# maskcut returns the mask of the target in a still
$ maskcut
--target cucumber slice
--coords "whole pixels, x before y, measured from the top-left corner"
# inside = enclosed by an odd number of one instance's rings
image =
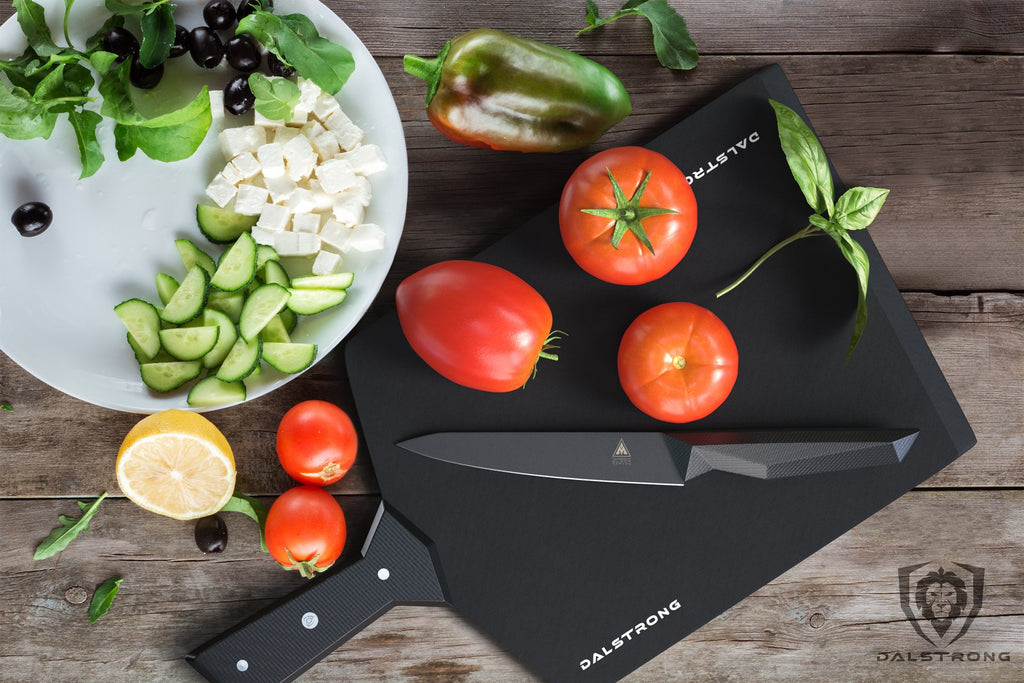
[[[216,270],[211,279],[211,284],[221,290],[230,292],[242,290],[253,280],[256,270],[256,256],[257,246],[251,235],[244,232],[221,257]]]
[[[187,401],[190,406],[214,406],[242,402],[246,397],[246,387],[241,381],[231,382],[225,382],[213,376],[208,376],[196,383],[189,392]]]
[[[161,349],[154,357],[147,356],[138,343],[130,333],[126,333],[126,337],[129,345],[133,350],[137,363],[141,365],[145,363],[173,361],[176,360],[166,352]]]
[[[125,326],[143,354],[149,358],[155,357],[160,350],[159,332],[161,325],[161,315],[153,305],[141,299],[133,298],[122,302],[113,308],[115,313]]]
[[[140,372],[143,382],[150,388],[159,392],[169,392],[196,378],[201,373],[203,366],[199,360],[193,361],[178,361],[145,363],[140,366]]]
[[[227,315],[230,320],[234,323],[238,323],[245,300],[244,292],[224,292],[216,290],[212,290],[209,295],[207,303],[208,307]]]
[[[280,262],[280,257],[277,251],[271,246],[263,244],[259,244],[257,247],[257,269],[263,268],[268,261]]]
[[[290,282],[287,273],[280,263],[275,261],[269,261],[263,265],[263,282],[270,284],[276,284],[286,288],[290,286]]]
[[[291,342],[290,336],[282,319],[280,313],[269,320],[260,334],[265,344],[268,342],[278,342],[287,343]]]
[[[309,343],[290,343],[264,342],[262,350],[262,358],[272,367],[281,372],[291,374],[300,372],[311,366],[317,356],[317,345]]]
[[[278,315],[284,324],[286,332],[290,335],[293,333],[297,325],[298,317],[295,312],[286,307]]]
[[[239,330],[241,337],[247,341],[255,339],[271,319],[275,317],[285,306],[289,298],[289,290],[277,284],[266,284],[258,287],[248,298],[243,307],[239,323]]]
[[[210,286],[210,276],[203,267],[197,265],[192,267],[160,314],[162,320],[174,324],[183,324],[197,317],[205,307]]]
[[[196,210],[196,217],[200,230],[205,237],[216,244],[227,244],[235,241],[242,233],[247,232],[256,224],[258,217],[239,214],[227,209],[212,205],[198,204]]]
[[[248,376],[258,367],[260,358],[262,342],[259,337],[247,343],[243,338],[239,337],[234,344],[216,373],[216,377],[226,382],[232,382],[240,380]]]
[[[217,342],[219,334],[219,326],[215,326],[185,327],[161,330],[159,335],[162,346],[171,356],[180,361],[200,360],[213,349]]]
[[[175,292],[179,287],[178,281],[171,275],[164,273],[157,273],[156,278],[156,287],[157,293],[162,305],[166,305]]]
[[[351,286],[354,280],[354,274],[351,272],[340,272],[327,275],[314,275],[294,278],[291,282],[290,287],[297,289],[346,289]]]
[[[196,265],[201,266],[211,277],[216,269],[216,265],[212,257],[200,249],[188,239],[176,239],[175,244],[180,256],[186,270],[189,270]]]
[[[322,289],[301,289],[289,288],[291,295],[287,302],[287,308],[298,314],[307,315],[318,313],[340,304],[346,298],[346,290]]]
[[[215,369],[224,361],[238,337],[234,322],[223,312],[209,308],[205,308],[202,318],[205,325],[214,325],[218,327],[219,332],[216,344],[202,359],[205,367],[209,369]]]

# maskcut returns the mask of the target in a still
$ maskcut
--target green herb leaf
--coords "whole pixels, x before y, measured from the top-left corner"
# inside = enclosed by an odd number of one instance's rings
[[[57,114],[48,112],[45,108],[34,101],[32,95],[24,89],[17,86],[9,90],[0,85],[0,133],[9,138],[17,140],[24,140],[36,138],[48,139],[52,132],[57,120]]]
[[[115,576],[102,583],[95,591],[89,607],[89,618],[91,623],[95,623],[100,617],[107,613],[114,599],[124,578]]]
[[[656,54],[661,64],[666,67],[679,70],[689,70],[697,65],[699,57],[696,46],[690,35],[684,18],[665,0],[629,0],[621,8],[608,18],[600,19],[598,6],[591,0],[586,1],[587,12],[585,19],[589,26],[576,33],[581,34],[628,15],[639,15],[645,17],[651,24],[653,41]]]
[[[116,54],[99,50],[89,53],[89,60],[93,67],[101,74],[105,74],[116,61],[118,57]]]
[[[176,26],[173,12],[175,6],[168,4],[160,4],[151,11],[142,15],[140,22],[142,37],[139,52],[139,61],[145,68],[153,68],[163,63],[168,57],[175,38]]]
[[[151,10],[168,2],[168,0],[149,0],[139,3],[125,2],[121,0],[105,0],[105,6],[108,11],[115,15],[122,16],[129,16],[142,14]]]
[[[867,323],[867,305],[866,298],[868,290],[868,281],[870,266],[868,257],[862,246],[852,238],[850,234],[844,230],[834,233],[829,233],[838,244],[843,255],[855,270],[858,283],[858,302],[854,326],[846,359],[849,360],[862,335]]]
[[[80,155],[82,168],[80,178],[85,178],[94,174],[101,166],[104,160],[104,155],[96,135],[96,128],[102,120],[102,116],[90,110],[83,110],[69,112],[69,121],[75,133]]]
[[[785,105],[773,100],[768,100],[775,111],[781,145],[793,176],[811,208],[819,214],[831,216],[833,209],[834,188],[830,170],[824,150],[810,128],[797,113]]]
[[[15,412],[11,403],[7,401],[2,401],[4,402],[0,402],[0,410],[7,412]]]
[[[295,106],[300,100],[301,92],[295,83],[285,78],[275,77],[268,78],[255,71],[248,79],[249,86],[255,98],[254,108],[263,116],[269,119],[280,121],[287,121],[292,118]]]
[[[890,191],[885,189],[866,187],[855,187],[848,190],[836,201],[833,216],[834,221],[847,230],[858,230],[867,228],[873,221],[881,209]]]
[[[44,57],[57,52],[61,49],[56,46],[46,22],[44,8],[32,0],[13,0],[12,4],[17,14],[17,20],[27,40],[29,46],[39,55]]]
[[[108,496],[106,491],[90,504],[77,502],[82,516],[76,519],[63,515],[58,516],[61,526],[55,528],[37,547],[33,556],[33,560],[42,560],[53,556],[65,549],[79,534],[88,530],[90,521],[96,513],[101,502]]]
[[[260,536],[261,549],[266,552],[267,548],[265,540],[265,524],[267,513],[267,509],[258,499],[239,493],[235,493],[229,500],[221,510],[221,512],[237,512],[245,515],[252,519],[257,523]]]

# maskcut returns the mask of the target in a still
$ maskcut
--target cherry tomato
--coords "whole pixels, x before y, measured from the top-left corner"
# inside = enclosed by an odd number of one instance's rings
[[[341,479],[351,467],[356,457],[358,446],[358,438],[353,422],[343,410],[328,402],[316,400],[309,400],[298,403],[286,412],[279,425],[276,440],[277,453],[281,465],[292,478],[301,483],[319,486],[329,485]]]
[[[542,296],[521,278],[498,266],[472,261],[446,261],[429,266],[406,278],[396,290],[396,303],[401,327],[413,350],[433,369],[451,381],[471,388],[493,392],[508,392],[522,387],[534,374],[539,357],[558,359],[547,351],[553,340],[551,311]]]
[[[674,268],[686,254],[694,238],[697,221],[696,200],[683,172],[662,154],[640,147],[619,147],[606,150],[587,159],[576,169],[564,187],[559,206],[559,224],[563,241],[569,253],[582,269],[600,279],[615,284],[637,285],[658,279]]]
[[[623,334],[618,353],[618,370],[621,386],[634,405],[648,415],[662,421],[679,423],[693,421],[709,415],[725,401],[736,381],[738,370],[738,351],[732,336],[723,322],[709,310],[691,303],[675,302],[656,306],[639,315]]]
[[[312,578],[316,572],[328,569],[340,556],[345,544],[347,529],[343,510],[334,497],[322,488],[304,485],[293,488],[278,497],[269,510],[265,522],[265,539],[268,551],[279,564],[286,569],[299,571],[304,578]]]

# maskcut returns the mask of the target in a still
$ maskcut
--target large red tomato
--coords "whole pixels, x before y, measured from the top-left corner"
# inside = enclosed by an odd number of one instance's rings
[[[353,465],[358,450],[358,438],[352,420],[342,409],[326,401],[308,400],[297,404],[286,412],[279,425],[276,438],[276,448],[281,465],[290,476],[301,483],[320,486],[329,485],[341,479]]]
[[[552,315],[548,305],[539,293],[519,277],[500,267],[480,262],[453,260],[431,265],[406,278],[398,287],[396,294],[397,311],[402,329],[413,350],[431,367],[449,380],[471,388],[493,392],[508,392],[522,387],[533,375],[539,357],[558,359],[545,351],[552,338]]]
[[[738,351],[732,336],[723,322],[709,310],[691,303],[675,302],[656,306],[639,315],[623,334],[618,353],[618,372],[622,388],[637,408],[658,420],[679,423],[693,421],[707,416],[724,402],[734,386],[738,371]]]
[[[563,190],[559,210],[559,223],[563,241],[570,255],[584,270],[602,280],[616,284],[636,285],[658,279],[674,268],[687,252],[694,238],[697,221],[696,200],[683,172],[662,154],[640,147],[619,147],[603,151],[584,161],[570,177]]]
[[[333,496],[321,488],[313,486],[299,486],[289,490],[276,499],[267,514],[265,522],[265,541],[269,552],[282,567],[292,570],[298,570],[303,577],[310,578],[316,573],[328,569],[341,556],[347,536],[347,528],[343,510]]]

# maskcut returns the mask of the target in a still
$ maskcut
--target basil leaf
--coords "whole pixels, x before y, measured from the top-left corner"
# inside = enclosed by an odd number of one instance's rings
[[[868,290],[868,281],[870,265],[868,257],[862,246],[845,231],[841,231],[834,233],[829,233],[837,243],[845,258],[853,267],[856,273],[858,284],[858,301],[856,315],[851,340],[846,359],[848,362],[862,335],[867,323],[867,305],[866,298]]]
[[[605,19],[600,19],[598,6],[591,0],[586,1],[587,12],[585,19],[589,26],[576,34],[581,34],[628,15],[641,15],[650,22],[655,51],[660,63],[666,67],[679,70],[688,70],[696,67],[699,57],[696,46],[690,35],[685,21],[681,15],[664,0],[629,0],[611,16]]]
[[[102,116],[90,110],[83,110],[69,112],[69,121],[74,131],[78,145],[82,167],[80,178],[85,178],[94,174],[101,166],[104,160],[104,156],[96,135],[96,127],[102,120]]]
[[[95,591],[89,607],[89,618],[91,623],[95,623],[100,617],[107,613],[114,599],[124,578],[115,576],[102,583]]]
[[[88,530],[90,521],[97,511],[100,504],[106,497],[108,493],[104,492],[92,504],[77,502],[81,512],[81,517],[76,519],[62,515],[58,517],[62,525],[54,529],[37,547],[33,556],[33,560],[40,560],[49,558],[65,549],[79,534]]]
[[[300,100],[301,92],[295,83],[285,78],[276,77],[268,78],[257,72],[250,75],[248,79],[249,86],[255,98],[254,108],[263,116],[269,119],[280,121],[287,121],[292,118],[295,106]]]
[[[786,157],[789,167],[807,202],[816,213],[832,216],[833,208],[834,186],[825,152],[809,127],[798,114],[787,106],[774,100],[768,100],[775,111],[781,145]]]
[[[873,221],[881,209],[890,191],[886,189],[863,187],[855,187],[848,190],[836,201],[833,220],[847,230],[858,230],[867,228]]]
[[[221,510],[221,512],[236,512],[244,514],[256,522],[259,530],[261,549],[266,552],[267,548],[265,540],[265,524],[267,513],[267,509],[258,499],[239,493],[235,493],[229,500]]]
[[[285,61],[276,43],[275,37],[283,28],[280,18],[268,12],[260,10],[255,10],[240,21],[236,29],[236,35],[247,34],[253,37],[270,52],[283,61]]]
[[[163,63],[169,56],[170,50],[175,38],[176,27],[173,12],[175,6],[168,4],[161,4],[152,11],[143,14],[140,21],[142,37],[139,52],[139,61],[145,68],[153,68]]]
[[[45,11],[43,7],[32,0],[13,0],[12,4],[17,14],[17,20],[27,40],[28,44],[38,55],[46,57],[60,50],[54,42],[45,18]]]
[[[598,6],[594,0],[586,0],[586,7],[587,11],[585,17],[585,19],[588,25],[596,27],[599,19],[600,11]]]

